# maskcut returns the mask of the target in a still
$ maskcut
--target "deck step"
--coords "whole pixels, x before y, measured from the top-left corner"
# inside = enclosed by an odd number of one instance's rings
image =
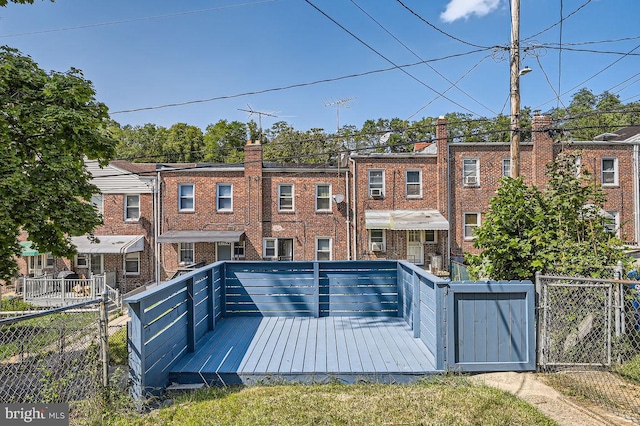
[[[196,390],[200,389],[204,387],[204,383],[194,383],[190,384],[184,383],[173,383],[165,389],[168,391],[180,391],[185,390],[183,391],[192,390]]]

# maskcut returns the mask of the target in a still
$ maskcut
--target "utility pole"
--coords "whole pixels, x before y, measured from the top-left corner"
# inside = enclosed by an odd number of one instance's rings
[[[340,129],[340,107],[349,108],[348,102],[350,102],[356,98],[354,97],[350,97],[352,98],[345,98],[330,102],[325,101],[323,102],[326,107],[336,106],[337,108],[337,131],[341,130]]]
[[[510,103],[511,107],[510,112],[510,135],[511,145],[510,155],[511,177],[516,178],[520,176],[520,76],[520,38],[519,34],[520,26],[520,0],[511,0],[511,35],[510,58]]]

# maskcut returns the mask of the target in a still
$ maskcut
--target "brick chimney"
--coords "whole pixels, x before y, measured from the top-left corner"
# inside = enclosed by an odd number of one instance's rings
[[[438,178],[437,186],[438,190],[438,209],[447,219],[448,209],[447,210],[448,196],[447,180],[448,172],[448,145],[447,122],[446,118],[444,116],[440,116],[436,122],[436,138],[437,156]]]
[[[533,145],[532,158],[532,177],[533,183],[537,186],[542,187],[546,184],[547,180],[545,175],[547,170],[547,164],[551,163],[554,157],[553,152],[553,140],[549,132],[552,124],[551,117],[538,114],[532,118],[532,139]]]
[[[244,148],[245,159],[244,160],[244,173],[246,181],[248,216],[245,231],[247,242],[245,247],[247,260],[260,260],[262,255],[263,221],[262,222],[263,202],[263,149],[259,140],[257,141],[248,140]]]

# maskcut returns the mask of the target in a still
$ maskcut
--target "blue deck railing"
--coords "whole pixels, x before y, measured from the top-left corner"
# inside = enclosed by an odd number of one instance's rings
[[[137,397],[160,392],[166,387],[170,370],[185,354],[198,350],[203,337],[215,328],[221,318],[238,316],[365,316],[402,317],[429,351],[431,364],[439,371],[450,370],[484,371],[535,369],[535,339],[533,323],[533,283],[453,283],[445,281],[405,261],[255,262],[242,262],[218,262],[178,277],[160,286],[126,299],[131,317],[129,332],[130,372],[133,394]]]

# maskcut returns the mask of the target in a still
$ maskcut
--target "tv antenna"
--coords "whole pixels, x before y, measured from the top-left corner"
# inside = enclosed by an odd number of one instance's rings
[[[262,136],[262,116],[265,116],[277,118],[279,117],[272,112],[267,112],[257,111],[252,108],[248,103],[247,105],[248,109],[240,109],[240,108],[237,110],[249,113],[248,119],[249,118],[253,115],[258,115],[259,121],[259,132],[261,138]]]
[[[351,106],[347,104],[356,99],[355,97],[351,97],[349,98],[345,98],[337,100],[333,100],[329,101],[323,100],[324,105],[327,107],[331,107],[335,106],[337,109],[337,131],[341,130],[340,129],[340,109],[341,107],[345,108],[349,108]]]

